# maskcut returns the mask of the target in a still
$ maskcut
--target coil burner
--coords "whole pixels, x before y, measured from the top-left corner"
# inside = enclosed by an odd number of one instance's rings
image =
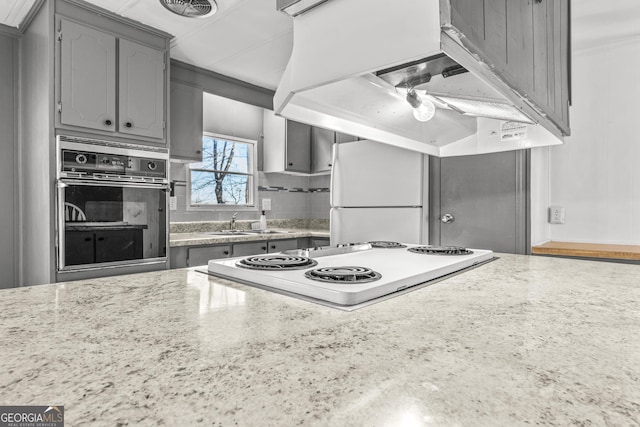
[[[382,275],[366,267],[348,266],[342,266],[340,267],[325,267],[305,272],[305,277],[312,280],[329,283],[356,284],[372,282],[380,279]]]
[[[279,271],[304,269],[316,266],[318,261],[306,257],[277,254],[271,255],[253,256],[237,261],[236,265],[243,268],[257,270],[279,270]]]
[[[389,241],[370,241],[369,243],[373,249],[374,248],[392,249],[401,248],[405,248],[408,246],[406,245],[401,243]]]
[[[421,254],[438,255],[466,255],[473,254],[473,251],[470,250],[463,247],[449,246],[420,246],[418,247],[409,248],[408,251]]]

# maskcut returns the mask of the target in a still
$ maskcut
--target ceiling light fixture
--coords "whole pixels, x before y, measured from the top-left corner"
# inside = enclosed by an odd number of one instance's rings
[[[216,13],[217,7],[215,0],[159,0],[162,5],[171,12],[184,17],[195,18],[203,18],[208,17]]]
[[[432,119],[435,113],[435,106],[432,101],[426,100],[422,100],[418,95],[413,88],[412,88],[407,91],[406,99],[413,109],[413,114],[416,120],[424,122],[428,121]]]

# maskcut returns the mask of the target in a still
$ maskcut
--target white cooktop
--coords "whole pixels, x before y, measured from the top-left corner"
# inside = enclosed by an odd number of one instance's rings
[[[211,260],[208,264],[208,274],[237,280],[245,283],[288,292],[344,306],[351,306],[427,282],[489,260],[493,259],[493,252],[489,250],[469,249],[473,253],[466,255],[431,255],[408,252],[408,248],[425,245],[406,244],[407,248],[375,248],[356,252],[312,258],[319,263],[315,266],[299,270],[276,271],[270,270],[255,270],[239,267],[235,264],[244,257]],[[382,275],[379,280],[360,284],[350,283],[329,283],[316,281],[305,277],[305,272],[313,269],[346,266],[367,267]]]

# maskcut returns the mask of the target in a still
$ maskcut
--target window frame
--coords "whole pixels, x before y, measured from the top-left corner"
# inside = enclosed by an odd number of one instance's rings
[[[186,175],[187,199],[187,211],[227,211],[231,210],[236,211],[257,211],[256,200],[258,196],[257,157],[257,140],[243,138],[227,135],[204,131],[201,136],[235,142],[244,143],[249,145],[249,163],[248,167],[249,173],[244,173],[230,172],[230,174],[237,175],[248,176],[250,181],[249,190],[249,203],[240,205],[222,204],[195,204],[192,202],[191,179],[191,162],[186,165],[185,171]],[[201,162],[192,162],[196,164]]]

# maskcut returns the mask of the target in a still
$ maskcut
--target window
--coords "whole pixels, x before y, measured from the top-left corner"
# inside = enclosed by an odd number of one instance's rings
[[[190,206],[198,208],[216,208],[226,206],[252,206],[254,202],[255,187],[254,183],[256,146],[255,141],[206,133],[203,136],[203,155],[202,162],[189,164]]]

